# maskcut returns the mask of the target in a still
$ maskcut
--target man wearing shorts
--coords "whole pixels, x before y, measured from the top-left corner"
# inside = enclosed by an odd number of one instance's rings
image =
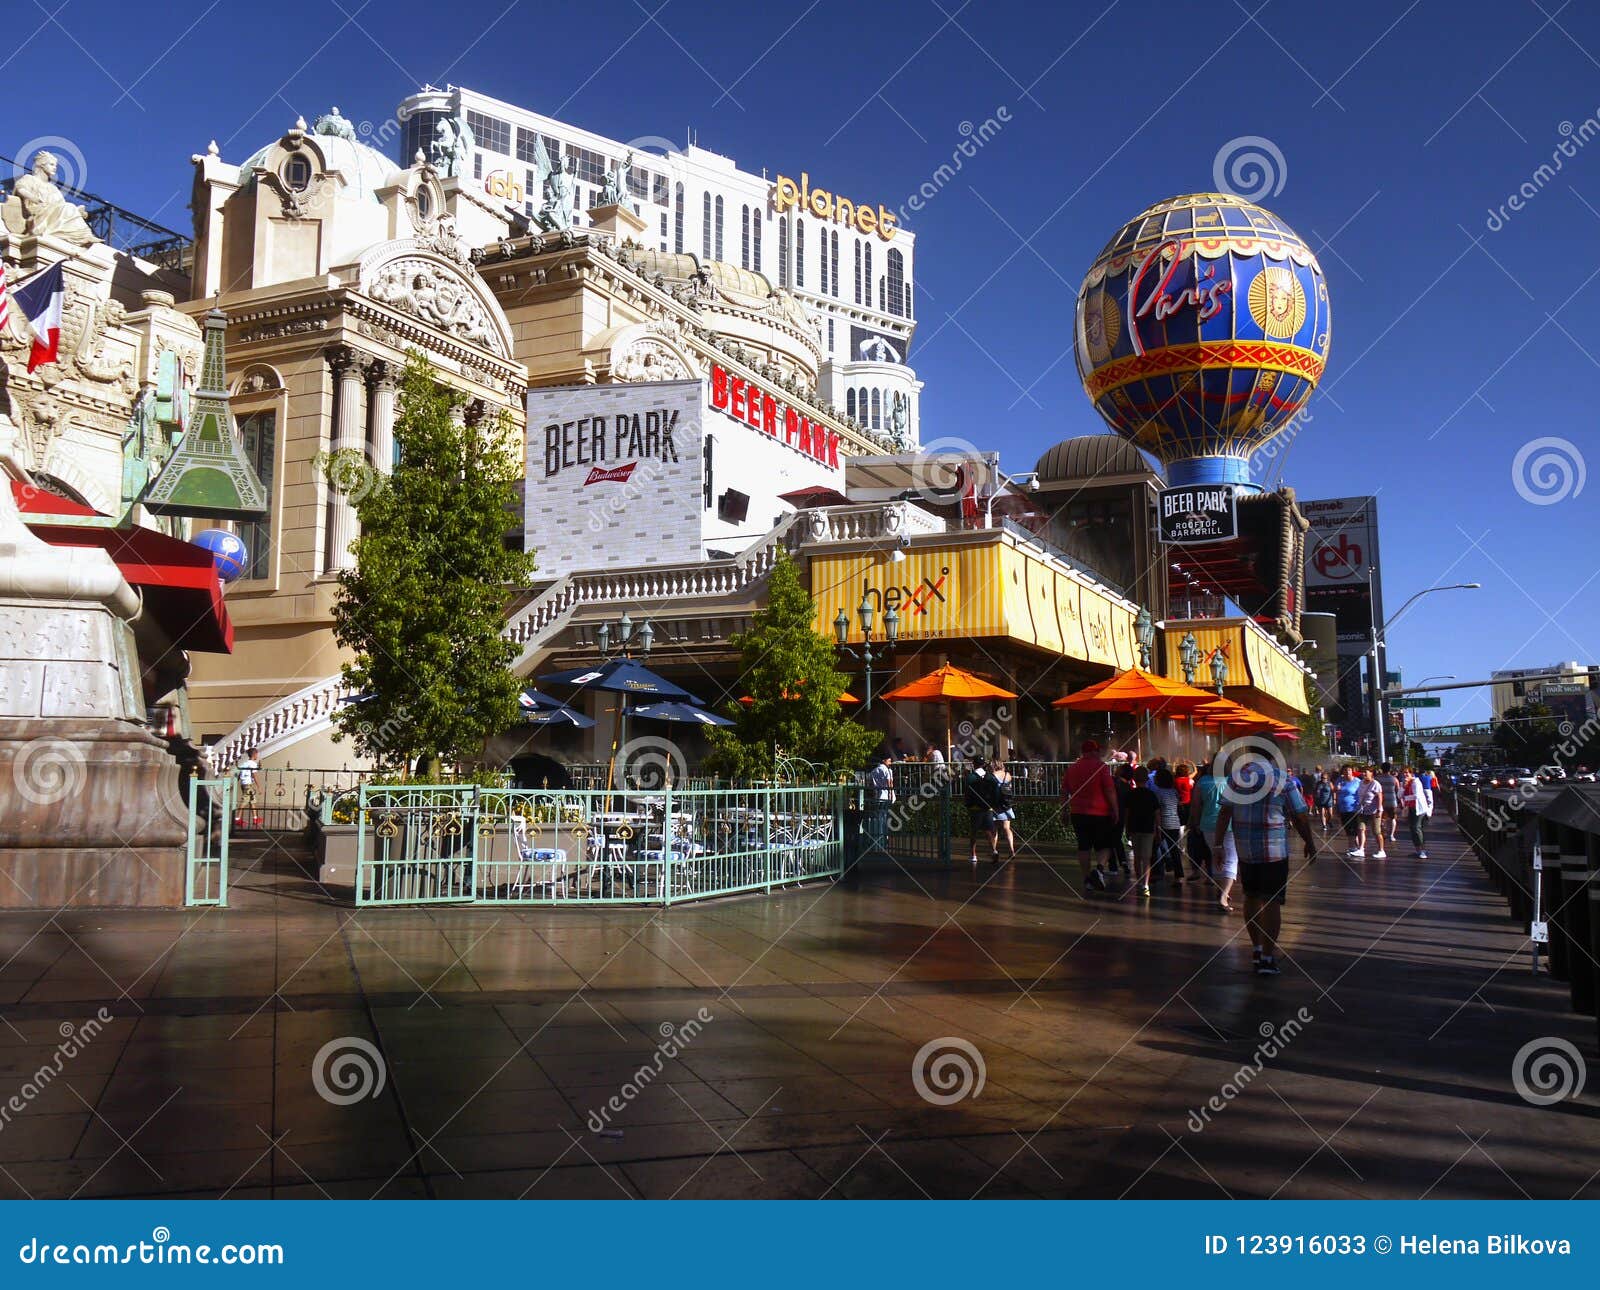
[[[1337,810],[1343,831],[1350,840],[1351,854],[1355,854],[1356,840],[1362,828],[1358,810],[1361,781],[1354,766],[1347,766],[1337,784],[1336,797]]]
[[[1261,976],[1278,975],[1277,954],[1282,908],[1286,898],[1289,848],[1288,829],[1291,823],[1302,839],[1308,861],[1314,855],[1315,843],[1303,795],[1278,771],[1266,771],[1272,778],[1263,793],[1261,783],[1230,781],[1224,792],[1215,828],[1214,847],[1221,853],[1230,827],[1238,857],[1246,920],[1252,941],[1254,972]]]
[[[1079,758],[1067,766],[1063,774],[1062,805],[1076,837],[1083,892],[1104,891],[1108,885],[1104,867],[1109,860],[1118,818],[1118,800],[1111,771],[1100,755],[1100,746],[1095,740],[1086,740],[1081,745]]]

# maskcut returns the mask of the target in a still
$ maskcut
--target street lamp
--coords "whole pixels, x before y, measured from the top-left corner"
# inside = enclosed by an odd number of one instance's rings
[[[1152,663],[1152,654],[1155,637],[1154,623],[1148,608],[1141,606],[1136,617],[1134,628],[1140,655],[1140,670],[1149,671]]]
[[[642,622],[636,632],[631,618],[625,610],[613,628],[610,622],[602,622],[597,629],[596,636],[602,661],[608,661],[612,656],[612,645],[614,636],[617,653],[628,658],[636,650],[641,657],[649,657],[656,631],[649,621]]]
[[[872,638],[875,619],[875,608],[865,593],[857,611],[864,643],[859,650],[847,645],[851,624],[847,614],[842,607],[833,623],[838,648],[846,655],[860,660],[863,665],[865,693],[863,711],[870,710],[873,698],[872,680],[874,664],[884,661],[889,657],[897,640],[900,618],[894,606],[888,607],[883,617],[883,646],[875,649]]]
[[[1184,675],[1185,683],[1192,686],[1199,666],[1202,652],[1193,631],[1189,630],[1181,640],[1179,648],[1179,658]]]
[[[1480,589],[1481,583],[1476,582],[1444,584],[1424,589],[1412,595],[1380,628],[1374,616],[1371,624],[1370,637],[1370,671],[1375,721],[1376,760],[1380,764],[1387,760],[1387,740],[1383,695],[1384,685],[1381,667],[1381,659],[1387,648],[1386,640],[1387,632],[1412,604],[1427,594],[1456,589]],[[1374,603],[1374,571],[1369,568],[1367,576],[1369,587],[1369,605]]]
[[[1222,650],[1219,648],[1213,651],[1210,664],[1210,668],[1218,696],[1223,696],[1224,687],[1227,681],[1229,669],[1227,660]]]

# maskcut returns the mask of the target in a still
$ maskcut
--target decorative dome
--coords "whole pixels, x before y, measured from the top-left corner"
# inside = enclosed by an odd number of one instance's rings
[[[1156,473],[1135,446],[1113,434],[1095,434],[1062,440],[1039,458],[1035,468],[1042,485],[1062,481],[1078,481],[1109,476],[1136,474],[1152,476]]]
[[[356,127],[334,107],[330,113],[319,116],[310,130],[305,130],[303,119],[297,122],[296,129],[305,131],[306,138],[323,154],[328,171],[337,171],[346,182],[341,197],[370,202],[377,202],[377,190],[388,185],[399,168],[391,158],[359,140]],[[280,138],[259,149],[240,165],[241,187],[248,188],[254,183],[256,170],[266,165],[269,154],[283,145],[284,139]]]

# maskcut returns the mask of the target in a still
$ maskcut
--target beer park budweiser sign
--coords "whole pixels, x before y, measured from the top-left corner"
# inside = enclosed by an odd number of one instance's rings
[[[1183,486],[1162,490],[1158,495],[1158,537],[1163,544],[1180,545],[1230,541],[1237,537],[1237,500],[1235,490],[1229,486]]]

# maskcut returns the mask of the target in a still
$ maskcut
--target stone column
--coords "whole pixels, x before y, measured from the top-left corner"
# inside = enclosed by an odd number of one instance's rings
[[[396,402],[396,390],[400,371],[393,362],[377,361],[372,364],[370,374],[372,382],[369,395],[369,436],[372,463],[380,472],[387,473],[392,470],[394,462],[394,443],[393,430]]]
[[[360,533],[350,490],[356,478],[364,474],[361,465],[366,460],[363,400],[367,360],[352,349],[340,347],[329,352],[329,362],[336,380],[334,425],[332,444],[333,467],[328,488],[328,539],[326,570],[332,572],[353,567],[354,559],[348,547]]]

